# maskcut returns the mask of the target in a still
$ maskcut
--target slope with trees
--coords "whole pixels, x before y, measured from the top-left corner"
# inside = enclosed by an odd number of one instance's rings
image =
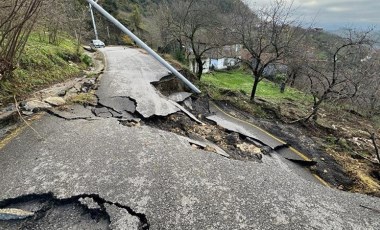
[[[0,80],[5,79],[9,79],[13,70],[16,68],[17,62],[20,58],[26,43],[35,23],[42,4],[43,0],[12,0],[10,1],[2,1],[0,4],[0,71]]]
[[[340,38],[328,47],[329,51],[327,59],[323,60],[319,59],[310,60],[306,60],[305,64],[308,70],[305,74],[308,78],[310,82],[310,89],[312,96],[313,94],[314,101],[310,115],[305,118],[306,122],[309,118],[317,119],[317,113],[322,103],[329,99],[336,100],[348,100],[354,98],[359,92],[364,84],[368,83],[369,77],[365,69],[369,67],[365,65],[370,61],[365,59],[370,54],[372,42],[369,37],[370,31],[361,32],[361,33],[350,30],[345,38]]]
[[[220,12],[215,1],[197,0],[182,0],[173,2],[165,1],[160,7],[158,11],[160,27],[160,33],[163,41],[169,44],[173,42],[177,44],[177,52],[183,55],[187,53],[191,54],[198,66],[196,75],[200,79],[203,72],[203,58],[206,53],[223,45],[223,33],[221,13]]]
[[[282,0],[275,0],[271,6],[262,8],[254,12],[243,4],[238,3],[232,18],[231,32],[237,42],[241,43],[248,52],[249,56],[242,57],[242,61],[251,69],[254,78],[254,82],[251,94],[251,101],[254,100],[259,82],[264,78],[264,72],[270,65],[274,65],[284,61],[294,47],[302,41],[303,35],[296,29],[299,25],[292,17],[292,5],[288,5],[286,1]]]

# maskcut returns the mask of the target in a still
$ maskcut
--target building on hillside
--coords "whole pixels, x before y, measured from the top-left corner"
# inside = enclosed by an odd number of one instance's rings
[[[239,44],[233,45],[228,45],[218,48],[213,49],[206,52],[202,60],[204,64],[203,69],[204,74],[213,70],[221,70],[230,68],[239,64],[241,58],[241,54],[243,46]],[[195,73],[198,69],[198,65],[195,60],[194,56],[192,55],[192,51],[188,51],[190,52],[189,57],[189,67],[191,71]]]
[[[263,76],[268,79],[274,80],[277,74],[287,74],[289,69],[287,65],[285,64],[284,60],[277,60],[277,61],[266,66],[263,72]],[[257,59],[253,58],[251,54],[245,49],[243,49],[241,53],[242,53],[242,59],[245,60],[250,60],[253,67],[257,63]],[[263,62],[265,63],[272,59],[274,54],[267,53],[263,53],[261,57]]]

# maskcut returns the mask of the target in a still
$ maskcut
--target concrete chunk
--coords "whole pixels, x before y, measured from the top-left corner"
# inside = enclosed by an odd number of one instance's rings
[[[42,111],[47,110],[53,107],[49,104],[41,101],[35,100],[30,101],[26,102],[24,107],[22,108],[25,110],[34,112],[38,111]]]
[[[32,212],[27,211],[19,209],[9,208],[11,209],[0,209],[0,220],[18,220],[25,219],[34,215],[34,213]]]
[[[174,93],[168,96],[169,99],[176,102],[181,102],[185,100],[191,96],[193,94],[186,92],[176,92],[178,93]]]
[[[60,106],[66,104],[66,102],[63,98],[59,97],[49,97],[45,99],[44,98],[44,102],[45,102],[53,106]]]

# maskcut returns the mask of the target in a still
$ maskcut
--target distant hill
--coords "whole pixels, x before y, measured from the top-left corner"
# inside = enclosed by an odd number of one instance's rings
[[[380,30],[375,30],[372,34],[373,39],[378,43],[376,45],[379,49],[380,47]],[[337,30],[327,31],[327,32],[335,35],[342,36],[344,37],[347,32],[347,30],[341,29]]]

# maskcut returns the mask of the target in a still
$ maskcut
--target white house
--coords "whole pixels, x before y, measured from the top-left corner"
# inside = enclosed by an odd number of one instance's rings
[[[203,68],[203,72],[206,73],[213,69],[218,70],[222,70],[234,66],[238,64],[241,57],[241,53],[243,46],[239,44],[234,44],[236,45],[227,45],[217,49],[210,50],[210,51],[205,53],[204,57],[202,60],[204,64]],[[198,68],[198,66],[194,58],[193,59],[190,54],[190,56],[190,62],[189,67],[192,72],[197,72]]]

